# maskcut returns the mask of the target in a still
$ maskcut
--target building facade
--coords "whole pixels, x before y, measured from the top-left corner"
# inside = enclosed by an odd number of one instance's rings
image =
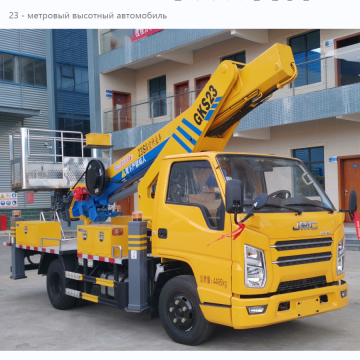
[[[11,192],[10,179],[9,140],[9,133],[14,131],[21,127],[28,127],[44,129],[48,129],[48,104],[46,50],[45,30],[0,30],[0,151],[0,193],[4,195]],[[22,216],[30,220],[39,218],[39,209],[50,206],[50,193],[34,193],[34,203],[29,204],[26,200],[26,193],[22,192],[17,194],[17,207],[8,207],[6,203],[0,206],[0,214],[11,216],[12,209],[22,209]]]
[[[189,107],[222,60],[232,60],[241,63],[249,63],[275,43],[287,44],[292,48],[299,73],[295,82],[276,92],[270,100],[246,116],[239,125],[224,151],[247,152],[293,156],[303,160],[328,194],[336,208],[347,208],[348,191],[356,186],[352,180],[360,169],[360,130],[359,69],[360,41],[359,30],[304,29],[292,30],[242,30],[238,29],[176,30],[155,31],[146,29],[132,30],[88,30],[89,50],[89,70],[94,76],[90,81],[91,125],[92,131],[112,133],[114,147],[113,156],[114,162]],[[122,204],[129,213],[136,205],[136,193],[134,198],[125,199]]]
[[[53,81],[54,87],[53,92],[55,98],[53,112],[55,120],[53,128],[58,130],[75,131],[80,131],[84,134],[90,133],[89,94],[88,67],[87,38],[87,31],[82,29],[56,29],[47,31],[52,42],[52,50],[49,45],[49,50],[53,52]],[[80,150],[80,143],[66,143],[64,150],[64,156],[76,156]],[[86,150],[86,155],[90,156],[90,150]]]
[[[0,30],[0,167],[0,215],[6,215],[11,216],[12,210],[19,209],[26,220],[38,220],[41,210],[51,207],[51,192],[18,192],[16,196],[11,194],[9,150],[9,134],[21,127],[27,127],[33,129],[79,131],[85,134],[90,132],[88,69],[87,38],[87,30],[43,30],[30,29],[12,30]],[[67,156],[73,156],[79,153],[79,143],[67,142],[64,146],[63,153]],[[35,151],[42,154],[53,154],[55,149],[43,142]],[[15,196],[16,207],[7,207],[7,201],[2,201],[1,196],[9,195]],[[55,161],[53,156],[44,158],[45,161]],[[60,153],[61,149],[57,147],[56,154]]]

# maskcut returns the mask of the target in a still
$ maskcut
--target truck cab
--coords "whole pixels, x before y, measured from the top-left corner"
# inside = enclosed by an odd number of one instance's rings
[[[175,261],[186,263],[191,269],[195,279],[202,312],[207,321],[242,329],[268,325],[341,308],[347,305],[347,284],[344,280],[344,214],[336,210],[321,186],[303,162],[293,158],[256,154],[213,152],[202,152],[185,155],[167,156],[163,161],[157,182],[152,230],[152,254],[162,258],[162,262]],[[239,196],[242,208],[237,215],[225,210],[230,207],[226,204],[228,185],[234,180],[240,180],[243,196]],[[260,194],[267,194],[267,202],[259,210],[254,202]],[[175,318],[181,321],[181,314],[174,317],[174,306],[170,307],[168,318],[176,324]],[[238,226],[247,217],[243,231]]]

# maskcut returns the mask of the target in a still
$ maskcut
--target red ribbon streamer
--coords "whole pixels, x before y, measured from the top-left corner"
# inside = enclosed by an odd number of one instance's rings
[[[357,236],[358,240],[360,240],[360,219],[357,213],[355,211],[353,215],[354,216],[354,220]]]
[[[241,234],[245,228],[245,224],[241,223],[238,223],[238,228],[234,231],[228,234],[224,235],[212,242],[206,245],[208,246],[222,239],[228,237],[232,237],[230,236],[234,235],[233,240],[236,240]],[[360,218],[359,221],[360,223]],[[360,229],[359,230],[360,232]]]

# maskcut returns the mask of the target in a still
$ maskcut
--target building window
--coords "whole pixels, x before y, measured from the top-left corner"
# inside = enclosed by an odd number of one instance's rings
[[[244,51],[231,55],[227,56],[221,59],[221,61],[228,60],[242,63],[246,63],[246,58],[245,51]],[[245,67],[243,66],[238,64],[237,67],[241,69],[241,68]]]
[[[315,147],[309,148],[299,149],[293,150],[293,157],[297,158],[304,162],[304,163],[308,168],[313,175],[317,180],[322,188],[325,190],[325,178],[324,155],[324,147]]]
[[[61,64],[60,69],[60,90],[73,91],[74,91],[74,75],[73,66],[64,64]]]
[[[355,34],[351,36],[347,36],[344,38],[335,40],[335,49],[342,49],[345,51],[345,55],[340,55],[335,59],[336,79],[337,86],[343,86],[358,83],[360,82],[360,67],[359,60],[356,55],[354,58],[353,54],[356,53],[359,47],[360,39],[360,34]]]
[[[199,207],[209,228],[213,229],[222,230],[224,226],[224,221],[225,209],[223,205],[221,196],[217,181],[210,164],[208,161],[201,160],[199,161],[191,161],[174,163],[171,168],[167,196],[167,203],[176,204],[186,206],[194,206]]]
[[[88,87],[89,89],[88,83],[89,85],[88,76],[88,69],[82,67],[74,66],[75,80],[75,92],[85,93],[89,93]]]
[[[57,89],[60,90],[75,92],[81,93],[88,94],[89,89],[88,80],[88,70],[87,68],[69,64],[58,64],[56,69],[57,75]]]
[[[59,130],[70,131],[70,132],[74,131],[81,132],[84,134],[90,133],[90,120],[78,120],[70,118],[60,117],[58,119],[58,126]],[[64,142],[64,146],[63,153],[64,156],[73,157],[79,156],[81,153],[81,142],[72,142],[68,141]],[[65,133],[66,138],[79,138],[78,134]],[[91,157],[91,149],[84,149],[84,157]],[[61,144],[58,144],[59,148],[57,153],[61,155],[61,150],[60,148]]]
[[[298,75],[293,84],[297,87],[321,82],[321,65],[320,30],[312,31],[311,32],[294,37],[289,40],[289,44],[293,52],[298,71]]]
[[[149,81],[150,104],[150,117],[153,118],[167,115],[166,89],[166,76],[162,76],[157,78],[156,78]]]
[[[20,56],[21,82],[22,84],[35,86],[46,87],[46,61],[27,57]]]
[[[0,53],[0,81],[10,82],[14,83],[14,63],[15,63],[14,59],[14,55],[5,53]]]
[[[46,68],[46,61],[44,60],[24,56],[20,56],[6,53],[0,53],[0,81],[43,87],[47,87]]]

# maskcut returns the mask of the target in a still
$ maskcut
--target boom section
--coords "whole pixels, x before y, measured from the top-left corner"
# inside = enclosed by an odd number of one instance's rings
[[[222,151],[233,133],[241,118],[268,99],[273,92],[294,80],[298,76],[292,52],[290,47],[282,44],[276,44],[247,65],[229,61],[223,61],[218,67],[191,107],[117,161],[106,170],[107,181],[104,192],[100,196],[92,197],[86,201],[87,204],[75,202],[73,209],[74,216],[84,215],[94,222],[99,221],[98,211],[87,212],[88,207],[103,207],[121,199],[121,192],[145,176],[151,166],[152,174],[158,174],[161,162],[164,156],[204,151]],[[114,216],[103,208],[101,217]],[[155,179],[147,179],[151,182]]]

